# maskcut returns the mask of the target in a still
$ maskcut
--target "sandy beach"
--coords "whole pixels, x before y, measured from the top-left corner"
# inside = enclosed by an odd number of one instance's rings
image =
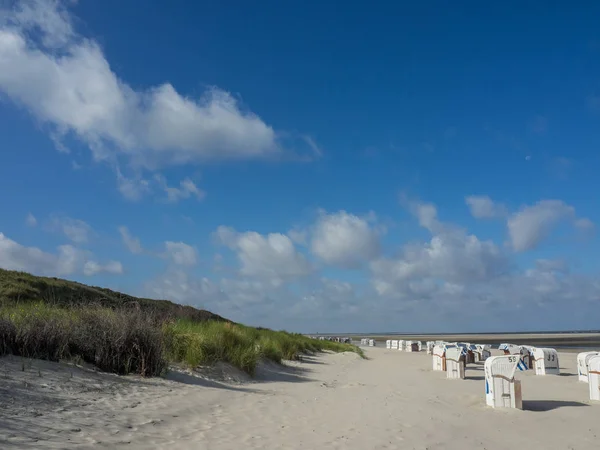
[[[524,410],[494,410],[485,406],[482,366],[469,365],[466,380],[447,380],[444,373],[431,371],[431,357],[423,352],[413,354],[378,348],[368,348],[366,361],[351,353],[317,355],[283,367],[270,364],[262,365],[254,381],[227,366],[218,366],[193,375],[174,371],[165,379],[144,379],[99,373],[90,368],[7,357],[0,360],[0,447],[4,449],[122,448],[191,449],[430,449],[589,449],[598,448],[600,405],[589,403],[587,385],[577,381],[574,354],[560,354],[562,376],[536,376],[530,371],[517,373],[522,382]]]

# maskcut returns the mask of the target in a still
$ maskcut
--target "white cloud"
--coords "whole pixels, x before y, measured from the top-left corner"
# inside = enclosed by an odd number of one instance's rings
[[[28,0],[26,1],[20,1],[15,4],[13,15],[8,18],[13,24],[24,29],[39,29],[41,32],[42,42],[45,47],[50,48],[58,48],[64,46],[75,36],[72,28],[70,19],[68,14],[59,0]]]
[[[129,230],[126,226],[120,226],[118,229],[123,241],[123,242],[130,252],[134,254],[141,254],[144,250],[139,239],[132,235]]]
[[[536,270],[537,268],[539,271],[548,272],[558,272],[567,273],[569,270],[568,264],[563,260],[558,259],[554,260],[546,259],[539,259],[535,261]]]
[[[437,208],[431,203],[409,202],[409,208],[421,225],[432,233],[431,241],[421,244],[410,244],[405,246],[397,258],[382,258],[371,263],[372,281],[373,287],[380,295],[401,296],[420,295],[426,290],[437,290],[440,283],[444,282],[459,285],[466,283],[490,280],[504,274],[508,269],[508,259],[492,241],[481,241],[476,237],[457,227],[444,224],[437,218]]]
[[[348,268],[357,267],[362,263],[374,258],[379,253],[380,247],[379,239],[381,231],[373,227],[368,220],[343,211],[331,214],[321,213],[312,231],[311,248],[312,253],[320,258],[328,264],[337,265]]]
[[[588,228],[594,224],[588,219],[576,219],[575,208],[559,200],[543,200],[533,205],[524,207],[519,211],[510,216],[507,222],[508,231],[512,246],[515,251],[520,252],[534,249],[545,239],[549,236],[552,230],[562,221],[569,221],[579,228],[583,227]]]
[[[268,157],[280,153],[274,130],[253,113],[242,109],[233,95],[217,88],[209,89],[199,100],[180,95],[170,83],[137,91],[115,75],[97,42],[77,35],[72,25],[71,17],[60,1],[23,1],[17,2],[13,11],[5,11],[6,18],[0,27],[0,59],[3,69],[0,73],[0,90],[43,122],[52,126],[54,135],[62,135],[71,132],[88,144],[96,160],[105,160],[115,154],[127,155],[134,164],[146,167],[155,167],[216,159],[240,159]]]
[[[575,219],[574,226],[577,228],[582,231],[590,231],[595,229],[595,225],[594,224],[590,219],[586,218],[581,218],[576,220]]]
[[[166,241],[165,244],[166,257],[168,257],[175,265],[192,266],[197,263],[197,253],[195,249],[191,246],[182,242],[178,242]]]
[[[116,169],[118,191],[128,200],[133,201],[139,201],[143,196],[151,191],[151,189],[149,181],[139,176],[134,176],[132,179],[123,175],[119,168]]]
[[[190,178],[186,178],[180,182],[180,187],[178,188],[168,186],[166,179],[160,175],[156,175],[155,178],[162,190],[166,193],[168,202],[175,203],[183,199],[187,199],[193,196],[198,200],[203,200],[206,195],[204,191],[199,189],[196,185]]]
[[[75,243],[80,244],[88,242],[90,236],[93,232],[92,227],[84,221],[63,216],[52,216],[47,225],[49,230],[62,233],[70,240]]]
[[[25,222],[27,226],[32,227],[38,226],[37,225],[37,220],[35,216],[33,214],[29,213],[26,218]]]
[[[205,309],[233,320],[249,324],[268,326],[265,315],[273,309],[273,299],[268,296],[273,292],[273,287],[260,281],[239,279],[234,280],[226,279],[214,281],[206,277],[200,277],[194,276],[184,270],[172,268],[165,273],[153,278],[145,284],[142,295],[159,299],[167,299],[199,308]]]
[[[146,283],[144,290],[144,294],[154,298],[162,299],[166,299],[202,308],[208,309],[214,312],[218,313],[217,306],[228,299],[226,297],[218,286],[206,277],[194,278],[184,271],[180,270],[171,270],[155,278]]]
[[[83,271],[84,275],[88,276],[92,276],[100,273],[117,274],[123,274],[123,268],[121,263],[117,261],[110,261],[105,264],[101,264],[94,261],[87,261],[84,265]]]
[[[442,280],[457,284],[490,280],[506,272],[508,267],[508,261],[497,246],[492,241],[481,241],[475,236],[457,232],[434,235],[429,242],[422,244],[414,244],[406,246],[400,256],[396,258],[382,258],[371,263],[371,268],[375,289],[381,294],[390,294],[395,291],[400,292],[413,290],[412,281],[425,279]]]
[[[567,262],[558,258],[537,260],[529,269],[521,270],[512,261],[513,253],[491,241],[482,239],[455,225],[441,222],[434,204],[412,202],[410,207],[420,225],[431,230],[431,237],[424,242],[404,244],[394,256],[379,257],[369,263],[370,282],[362,282],[362,273],[355,281],[330,279],[314,271],[303,255],[296,250],[290,237],[279,234],[262,235],[254,232],[239,232],[229,227],[219,227],[214,234],[215,239],[235,251],[240,263],[240,269],[235,276],[226,270],[219,270],[221,274],[229,273],[228,277],[217,280],[192,275],[179,269],[151,279],[152,296],[169,298],[207,308],[238,321],[306,332],[333,330],[343,332],[401,328],[412,331],[480,331],[483,319],[489,329],[546,329],[592,327],[597,318],[597,303],[600,298],[600,282],[593,277],[571,273]]]
[[[355,286],[350,283],[338,280],[322,277],[319,284],[316,289],[297,300],[290,310],[290,314],[296,317],[304,317],[314,321],[317,316],[321,319],[327,318],[339,321],[344,316],[357,316],[362,310]]]
[[[122,265],[114,260],[102,265],[90,259],[91,255],[87,252],[76,248],[71,245],[58,246],[56,254],[45,252],[35,247],[26,247],[10,239],[0,232],[0,267],[10,270],[16,270],[30,272],[37,275],[58,276],[64,276],[79,273],[86,275],[91,275],[102,272],[115,273],[122,273]]]
[[[298,245],[306,245],[307,243],[308,238],[308,234],[306,230],[298,229],[293,229],[287,232],[287,234],[294,243]]]
[[[437,217],[437,208],[432,203],[427,203],[413,202],[410,207],[411,211],[418,219],[419,225],[427,229],[433,233],[437,232],[441,230],[442,226]]]
[[[291,239],[286,235],[275,233],[264,235],[254,232],[239,233],[230,227],[220,226],[215,232],[215,236],[218,242],[229,247],[235,251],[241,264],[240,273],[245,276],[255,277],[270,281],[273,285],[279,285],[285,281],[308,275],[312,270],[311,265],[302,254],[298,253]]]
[[[489,196],[479,196],[473,195],[465,198],[465,202],[469,207],[472,216],[479,219],[487,219],[504,217],[508,214],[508,210],[504,205],[493,202]]]

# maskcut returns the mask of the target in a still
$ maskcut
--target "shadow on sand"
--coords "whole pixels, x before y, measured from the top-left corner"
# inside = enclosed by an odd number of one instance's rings
[[[304,382],[315,381],[305,375],[312,371],[308,368],[296,366],[291,366],[283,364],[281,365],[268,361],[263,361],[257,369],[254,381],[259,383],[272,382]]]
[[[302,364],[315,364],[322,365],[327,364],[322,361],[319,361],[316,357],[309,355],[302,355],[300,360]]]
[[[167,375],[163,378],[167,380],[183,384],[203,387],[212,388],[216,388],[241,392],[256,393],[260,391],[243,387],[239,387],[204,378],[183,372],[175,371],[169,371]]]
[[[465,380],[470,381],[481,381],[485,380],[485,376],[473,375],[467,376],[466,374],[465,379]]]
[[[531,411],[536,412],[540,412],[549,411],[564,407],[575,407],[590,406],[584,403],[573,401],[547,400],[523,400],[523,410]]]

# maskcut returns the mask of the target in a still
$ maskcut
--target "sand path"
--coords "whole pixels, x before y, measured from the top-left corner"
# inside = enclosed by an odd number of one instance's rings
[[[521,373],[525,411],[488,409],[485,405],[482,367],[469,366],[466,380],[447,380],[442,372],[431,372],[431,357],[423,353],[413,354],[375,348],[366,350],[370,361],[361,360],[355,354],[327,354],[309,358],[303,363],[284,368],[269,366],[261,368],[258,381],[240,384],[225,383],[179,374],[172,374],[170,380],[121,377],[39,361],[29,362],[23,372],[20,360],[13,358],[0,359],[0,448],[61,449],[65,448],[196,449],[466,449],[597,449],[600,445],[599,432],[600,404],[590,404],[586,384],[577,381],[574,354],[560,354],[564,376],[536,376],[530,372]]]

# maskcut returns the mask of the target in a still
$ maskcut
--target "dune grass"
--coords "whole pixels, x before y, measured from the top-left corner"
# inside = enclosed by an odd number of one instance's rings
[[[157,376],[163,374],[170,363],[182,363],[192,368],[221,361],[226,362],[253,376],[260,359],[267,359],[279,363],[285,360],[293,360],[304,354],[328,350],[336,352],[351,351],[362,355],[362,350],[353,345],[315,340],[299,334],[254,328],[219,320],[198,320],[175,318],[165,318],[164,314],[157,314],[137,308],[115,309],[97,306],[74,306],[68,307],[53,305],[42,302],[26,302],[10,305],[0,305],[0,356],[7,354],[54,361],[77,359],[96,365],[99,369],[120,374],[139,374],[143,376]]]
[[[145,376],[159,375],[167,369],[162,328],[150,314],[133,309],[127,313],[106,308],[62,308],[38,302],[0,307],[0,356],[8,354],[32,358],[54,361],[77,359],[93,364],[103,371],[125,374],[135,373]]]
[[[65,307],[82,306],[102,307],[114,309],[124,309],[129,310],[134,307],[166,320],[168,318],[179,318],[197,321],[213,320],[220,321],[228,321],[228,320],[208,311],[171,302],[167,300],[158,300],[136,297],[104,288],[86,285],[72,281],[56,278],[35,276],[25,272],[0,269],[0,306],[20,304],[28,302],[44,302],[45,304]]]
[[[303,335],[265,329],[259,329],[236,324],[220,322],[206,322],[196,323],[186,320],[180,320],[165,325],[164,329],[167,343],[168,355],[171,361],[184,363],[190,367],[194,367],[201,364],[209,364],[219,361],[227,362],[252,375],[260,359],[267,359],[277,363],[287,360],[294,360],[299,358],[302,354],[320,352],[325,350],[337,352],[350,351],[364,356],[361,349],[353,345],[311,339]]]

